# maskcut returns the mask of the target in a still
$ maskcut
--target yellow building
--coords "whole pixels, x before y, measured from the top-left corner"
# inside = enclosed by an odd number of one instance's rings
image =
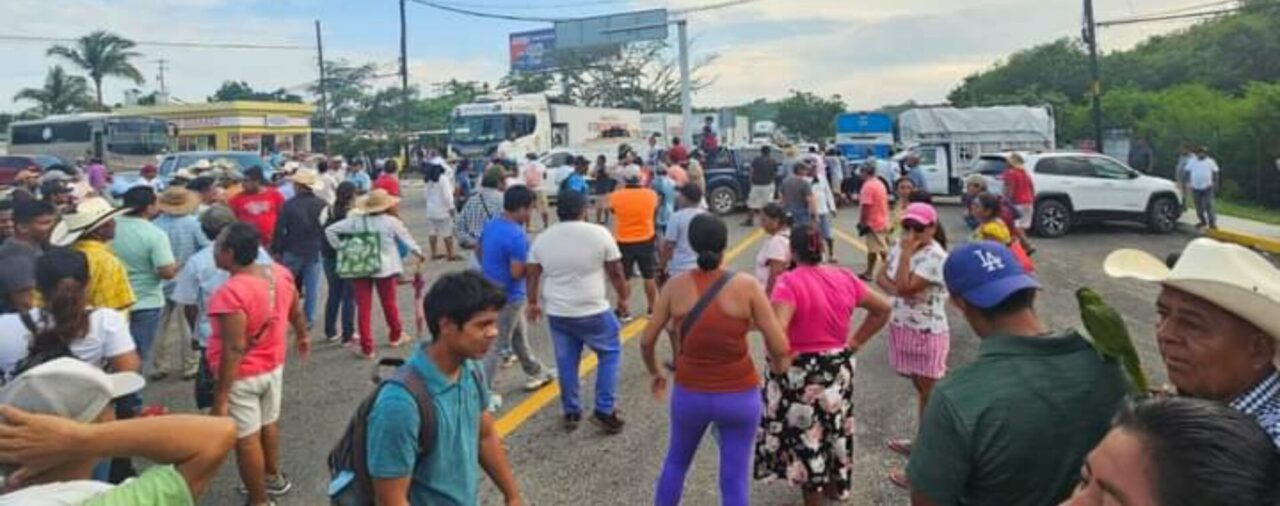
[[[276,149],[286,151],[311,151],[311,129],[310,120],[315,108],[311,104],[247,101],[220,102],[127,107],[114,112],[118,114],[141,115],[167,119],[177,132],[174,148],[178,151],[211,150],[226,151],[256,151]]]

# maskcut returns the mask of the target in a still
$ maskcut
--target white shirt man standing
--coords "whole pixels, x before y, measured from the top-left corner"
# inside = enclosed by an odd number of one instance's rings
[[[1208,156],[1207,148],[1200,146],[1194,150],[1194,156],[1186,163],[1187,180],[1195,201],[1198,221],[1197,228],[1203,228],[1207,226],[1212,229],[1217,229],[1216,216],[1214,208],[1214,192],[1220,180],[1220,168],[1214,159]]]

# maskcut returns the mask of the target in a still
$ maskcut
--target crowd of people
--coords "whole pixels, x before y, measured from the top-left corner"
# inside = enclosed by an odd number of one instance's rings
[[[885,479],[909,491],[912,505],[1118,504],[1274,506],[1280,496],[1280,322],[1271,314],[1280,302],[1280,270],[1265,257],[1241,247],[1198,238],[1168,263],[1131,249],[1114,252],[1102,267],[1111,276],[1159,283],[1157,341],[1175,391],[1146,395],[1079,331],[1052,329],[1036,312],[1040,289],[1026,235],[1034,190],[1017,154],[1009,154],[1002,195],[989,193],[985,178],[965,181],[966,242],[951,241],[912,156],[896,170],[873,158],[851,169],[832,151],[763,153],[750,164],[749,226],[760,224],[764,237],[750,273],[735,274],[727,264],[730,227],[705,207],[705,164],[718,148],[705,142],[692,152],[654,137],[642,153],[624,149],[613,162],[574,157],[571,172],[558,180],[535,158],[487,161],[474,192],[470,170],[430,152],[417,157],[429,248],[425,252],[401,216],[402,172],[393,159],[367,169],[355,159],[282,160],[274,178],[258,166],[224,177],[205,166],[185,167],[162,185],[146,177],[116,197],[39,187],[0,208],[0,319],[0,504],[192,504],[232,449],[247,504],[268,504],[294,487],[281,462],[280,418],[290,337],[299,357],[311,353],[313,331],[371,364],[380,357],[371,314],[376,290],[390,348],[413,345],[407,359],[360,404],[330,457],[330,497],[338,504],[476,504],[482,470],[511,505],[524,501],[494,420],[503,403],[496,379],[519,363],[527,391],[558,385],[563,430],[576,432],[584,419],[606,435],[627,430],[619,409],[624,323],[643,317],[642,355],[654,398],[669,406],[669,436],[653,502],[679,505],[692,461],[709,429],[717,442],[721,504],[749,505],[752,481],[779,480],[797,488],[803,505],[846,500],[854,488],[858,351],[879,335],[886,339],[889,366],[914,386],[918,427],[901,427],[886,446],[907,460],[883,471]],[[854,199],[867,259],[862,273],[842,266],[834,252],[837,212]],[[181,415],[144,403],[144,384],[171,375],[192,380],[198,414]],[[949,306],[982,339],[975,361],[948,370],[954,321]],[[584,409],[578,385],[584,347],[598,357],[593,403]],[[407,331],[397,299],[402,284],[415,289],[414,314],[426,330]],[[532,341],[544,319],[555,355],[545,361]],[[748,337],[757,330],[764,341],[763,362],[754,358]],[[446,272],[427,282],[423,265],[447,262]],[[631,289],[643,290],[643,308],[632,306]],[[158,463],[138,474],[131,458]],[[547,182],[557,188],[552,221]]]

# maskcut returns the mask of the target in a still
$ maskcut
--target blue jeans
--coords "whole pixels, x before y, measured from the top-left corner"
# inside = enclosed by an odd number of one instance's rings
[[[599,360],[595,393],[595,411],[603,415],[613,414],[622,356],[620,333],[621,324],[611,310],[596,315],[576,318],[548,316],[548,325],[554,343],[563,412],[567,414],[581,415],[582,410],[579,395],[579,365],[584,345],[593,350]]]
[[[799,207],[797,208],[788,208],[788,211],[791,213],[794,226],[809,225],[813,221],[808,207]]]
[[[336,272],[336,259],[326,257],[323,262],[324,273],[328,284],[328,293],[325,308],[325,314],[324,329],[326,337],[337,335],[337,319],[341,315],[342,331],[341,336],[344,341],[353,337],[355,333],[355,305],[354,292],[350,281],[339,277]]]
[[[321,274],[320,254],[308,258],[291,253],[285,252],[283,256],[283,265],[292,273],[304,300],[304,312],[308,326],[313,324],[318,297],[319,281]]]
[[[136,347],[145,375],[145,367],[149,364],[150,352],[155,336],[160,324],[163,308],[153,309],[134,309],[129,314],[130,332],[135,342]],[[126,419],[135,417],[142,409],[142,399],[140,393],[134,393],[115,400],[117,419]]]
[[[1193,190],[1193,197],[1195,202],[1198,221],[1201,225],[1206,225],[1212,228],[1216,228],[1216,213],[1214,207],[1214,189],[1212,187],[1202,190]]]

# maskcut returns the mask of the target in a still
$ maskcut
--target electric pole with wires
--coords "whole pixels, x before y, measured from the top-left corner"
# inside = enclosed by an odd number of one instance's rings
[[[407,39],[406,0],[400,0],[399,4],[400,24],[400,72],[402,93],[401,102],[400,135],[403,146],[402,151],[404,158],[404,164],[408,166],[410,159],[409,134],[408,128],[410,109],[410,100],[408,82]],[[400,167],[401,172],[408,167]]]
[[[1091,75],[1089,92],[1091,97],[1092,113],[1092,121],[1094,133],[1095,150],[1100,153],[1104,152],[1103,119],[1101,103],[1101,84],[1099,52],[1097,33],[1098,28],[1094,13],[1093,0],[1084,0],[1085,25],[1083,35],[1084,41],[1088,47],[1090,59],[1090,71]]]

